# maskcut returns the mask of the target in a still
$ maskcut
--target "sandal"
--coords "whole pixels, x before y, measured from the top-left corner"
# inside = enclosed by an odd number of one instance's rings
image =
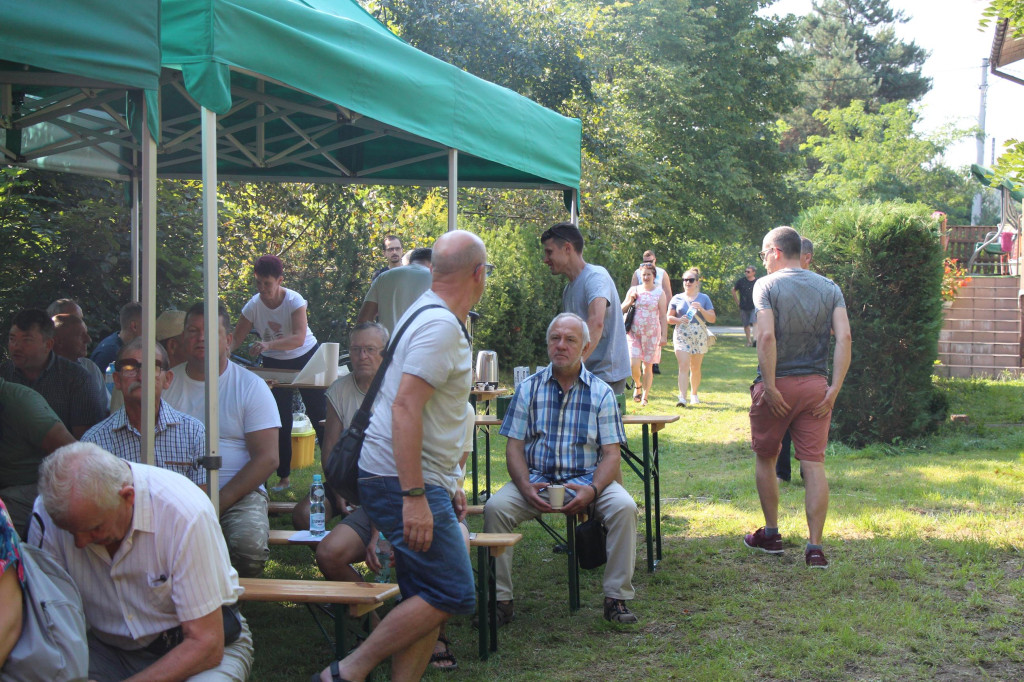
[[[633,396],[634,403],[635,402],[641,402],[641,393],[639,390],[635,390]]]
[[[341,677],[340,674],[339,661],[336,660],[331,662],[329,669],[331,676],[331,682],[349,682]],[[317,672],[312,675],[309,682],[321,682],[321,673]]]
[[[429,663],[431,667],[439,670],[448,671],[457,670],[458,664],[454,655],[451,650],[451,642],[443,635],[439,635],[437,641],[445,646],[442,651],[434,651],[431,655]]]

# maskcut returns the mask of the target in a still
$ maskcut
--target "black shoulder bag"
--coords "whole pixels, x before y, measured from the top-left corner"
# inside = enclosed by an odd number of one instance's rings
[[[438,304],[431,304],[422,307],[413,312],[394,336],[382,356],[382,361],[360,407],[332,450],[324,469],[326,480],[335,491],[352,504],[359,504],[358,483],[358,466],[361,449],[370,420],[372,407],[378,393],[399,341],[411,322],[423,311],[432,308],[445,308]]]

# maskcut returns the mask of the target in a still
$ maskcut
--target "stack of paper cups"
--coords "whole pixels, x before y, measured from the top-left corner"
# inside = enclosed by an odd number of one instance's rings
[[[528,377],[530,372],[528,366],[518,366],[514,368],[514,387],[517,389],[520,383]]]
[[[338,378],[339,356],[339,344],[332,342],[326,342],[321,344],[322,352],[324,356],[326,367],[325,385],[329,386]]]

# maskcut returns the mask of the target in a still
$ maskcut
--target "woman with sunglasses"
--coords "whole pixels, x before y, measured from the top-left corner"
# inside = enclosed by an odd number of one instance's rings
[[[700,272],[698,268],[690,268],[683,276],[684,292],[674,296],[670,303],[667,317],[669,324],[676,324],[673,338],[675,352],[678,363],[678,396],[677,407],[687,406],[686,387],[689,382],[690,394],[689,405],[699,405],[698,391],[701,380],[701,368],[703,357],[708,348],[708,334],[706,328],[697,317],[698,312],[706,323],[713,323],[717,320],[710,297],[700,292]]]
[[[283,369],[302,369],[320,346],[308,325],[306,300],[297,292],[282,286],[283,278],[283,261],[275,255],[264,255],[257,259],[254,270],[257,293],[243,308],[233,335],[232,350],[240,346],[253,328],[261,338],[248,348],[253,358],[262,355],[264,368]],[[289,488],[292,453],[291,429],[293,389],[288,387],[272,389],[283,428],[279,428],[279,484],[271,489],[276,492]],[[323,441],[320,423],[326,416],[326,399],[323,391],[316,389],[300,389],[302,399],[319,441]]]
[[[655,267],[653,263],[645,262],[640,267],[641,284],[630,288],[621,306],[624,313],[635,303],[635,312],[632,325],[627,333],[634,390],[633,400],[647,406],[648,396],[653,379],[652,364],[660,362],[661,346],[667,338],[667,327],[663,328],[662,321],[666,316],[667,302],[663,289],[655,284]]]

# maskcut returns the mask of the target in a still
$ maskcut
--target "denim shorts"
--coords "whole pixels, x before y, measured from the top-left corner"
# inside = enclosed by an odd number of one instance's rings
[[[475,612],[475,590],[472,569],[462,534],[447,491],[440,486],[426,485],[426,495],[433,517],[433,538],[429,549],[425,552],[411,551],[403,540],[403,500],[398,478],[373,475],[360,470],[359,492],[363,507],[394,548],[397,579],[403,598],[418,596],[435,608],[450,614],[469,614]]]

